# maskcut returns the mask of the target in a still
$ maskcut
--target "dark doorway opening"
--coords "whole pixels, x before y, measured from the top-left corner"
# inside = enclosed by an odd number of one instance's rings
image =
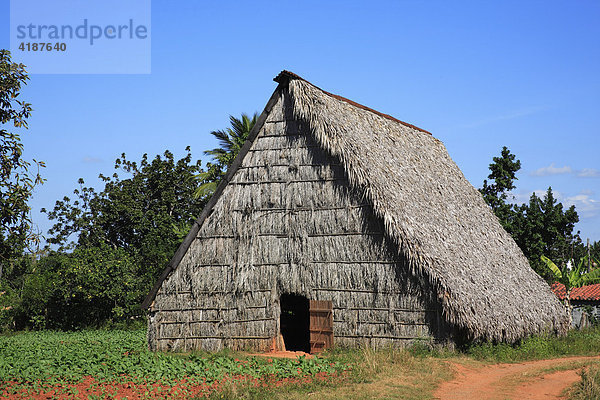
[[[280,305],[281,309],[280,322],[281,332],[285,344],[286,350],[293,351],[297,351],[310,352],[309,333],[309,304],[308,299],[302,296],[289,294],[283,294],[280,299]]]

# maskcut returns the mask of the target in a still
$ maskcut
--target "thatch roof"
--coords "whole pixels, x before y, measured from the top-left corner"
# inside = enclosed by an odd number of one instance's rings
[[[466,330],[472,337],[504,341],[513,341],[530,334],[549,331],[564,332],[568,325],[568,318],[563,308],[546,283],[532,270],[523,254],[509,234],[504,230],[479,193],[465,178],[441,142],[425,131],[381,113],[322,90],[292,73],[284,71],[275,79],[279,85],[241,152],[215,194],[161,278],[165,278],[179,263],[204,220],[240,164],[266,117],[278,91],[287,90],[292,100],[293,114],[326,151],[340,159],[351,185],[361,191],[372,205],[376,215],[383,220],[387,234],[397,245],[402,256],[407,259],[413,273],[427,278],[436,290],[447,321]],[[160,286],[159,281],[143,305],[149,306]]]

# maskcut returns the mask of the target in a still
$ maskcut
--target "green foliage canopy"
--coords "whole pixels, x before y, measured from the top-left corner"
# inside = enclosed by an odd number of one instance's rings
[[[8,266],[15,257],[19,257],[28,245],[36,245],[38,236],[31,232],[30,208],[28,202],[36,185],[44,183],[38,168],[45,166],[43,162],[34,161],[37,167],[37,172],[32,174],[28,169],[32,164],[22,158],[24,148],[18,131],[28,128],[27,120],[32,112],[32,105],[19,98],[22,86],[26,84],[29,78],[24,65],[12,62],[10,52],[5,50],[0,50],[0,280],[2,275],[2,266]],[[10,126],[14,129],[13,133],[6,129]]]
[[[574,206],[565,209],[563,205],[555,199],[551,188],[549,188],[542,199],[534,193],[531,195],[529,203],[514,206],[514,212],[512,228],[512,234],[520,248],[524,251],[532,266],[540,275],[549,280],[553,278],[548,272],[541,260],[541,256],[545,255],[564,264],[570,259],[579,257],[583,255],[583,246],[578,232],[574,232],[574,227],[579,218]]]
[[[12,321],[14,328],[41,328],[72,329],[101,325],[107,321],[117,322],[139,317],[142,313],[139,305],[148,292],[203,208],[205,200],[192,197],[197,185],[195,176],[200,170],[200,161],[192,162],[190,147],[183,158],[176,160],[170,150],[150,160],[145,154],[139,163],[128,160],[124,154],[114,162],[115,173],[110,176],[100,175],[105,187],[100,193],[90,187],[85,187],[81,178],[72,198],[65,197],[57,202],[52,210],[43,210],[55,223],[49,231],[48,241],[58,248],[37,260],[24,260],[20,269],[7,278],[15,289],[4,300],[4,319]],[[2,298],[0,298],[0,320],[2,317]]]
[[[505,145],[501,151],[501,157],[493,157],[493,162],[489,166],[491,173],[487,176],[491,183],[485,180],[480,190],[486,202],[498,217],[504,228],[510,231],[511,223],[512,205],[507,202],[509,192],[516,187],[513,182],[517,180],[516,173],[521,167],[521,160],[515,160],[516,156],[510,153],[510,151]]]
[[[100,193],[89,187],[85,187],[83,179],[79,180],[80,188],[74,191],[74,200],[66,197],[56,203],[54,209],[50,211],[43,209],[47,214],[49,219],[57,221],[49,231],[49,243],[58,245],[61,251],[73,248],[86,248],[107,246],[114,249],[125,249],[143,265],[147,281],[153,281],[171,258],[182,238],[183,232],[187,233],[193,222],[199,215],[204,205],[204,199],[194,199],[193,194],[196,189],[195,175],[200,171],[200,161],[192,162],[189,146],[184,157],[176,161],[172,153],[167,151],[151,160],[144,154],[139,164],[128,160],[124,154],[115,161],[114,169],[130,175],[128,179],[121,179],[117,171],[110,177],[101,174],[100,178],[105,182],[105,187]]]
[[[574,206],[565,209],[555,198],[550,186],[542,199],[533,192],[528,203],[518,205],[509,201],[510,191],[515,188],[516,173],[520,169],[521,164],[507,147],[503,147],[500,157],[494,157],[493,162],[489,167],[491,172],[488,177],[491,183],[485,180],[480,191],[484,199],[498,218],[503,227],[510,233],[529,261],[533,269],[550,282],[554,278],[542,262],[540,256],[544,255],[564,263],[570,258],[574,258],[583,254],[583,247],[578,232],[574,232],[574,227],[579,218]]]
[[[143,278],[144,274],[139,263],[130,253],[120,248],[114,249],[104,245],[100,247],[79,248],[70,253],[51,252],[33,263],[33,267],[28,268],[29,274],[21,275],[20,301],[16,302],[11,314],[15,329],[34,328],[45,328],[71,330],[89,326],[100,326],[106,321],[122,321],[140,317],[139,301],[146,293],[148,286]]]

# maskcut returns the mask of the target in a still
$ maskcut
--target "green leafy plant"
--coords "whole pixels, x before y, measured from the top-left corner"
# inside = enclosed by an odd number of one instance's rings
[[[588,257],[586,256],[581,258],[576,266],[572,266],[571,263],[566,263],[560,268],[550,259],[542,255],[541,260],[547,268],[551,271],[558,282],[564,285],[566,291],[565,302],[565,306],[569,314],[569,320],[572,324],[572,306],[570,297],[573,289],[579,287],[591,284],[600,283],[600,269],[596,269],[591,271],[587,271],[588,265]]]
[[[580,373],[581,379],[571,390],[568,398],[572,400],[596,400],[600,399],[600,366],[594,365],[589,367],[582,369]]]
[[[111,395],[119,387],[134,388],[136,392],[143,395],[146,390],[153,393],[181,393],[176,398],[190,398],[201,390],[207,393],[218,389],[231,382],[240,382],[259,387],[278,384],[324,374],[335,375],[345,371],[349,366],[324,357],[288,359],[271,359],[224,352],[215,354],[199,353],[185,354],[155,353],[146,349],[145,330],[129,331],[117,331],[89,330],[80,332],[29,332],[8,336],[0,336],[0,398],[4,392],[19,392],[30,391],[30,395],[48,393],[51,389],[72,395],[77,383],[87,382],[88,390],[82,384],[79,389],[88,391],[92,398],[100,393],[91,389],[96,387],[105,391],[104,395]]]
[[[22,268],[24,252],[36,253],[39,249],[40,235],[33,227],[29,202],[36,186],[45,183],[39,171],[46,165],[41,161],[28,161],[23,157],[24,149],[20,134],[28,128],[28,119],[31,114],[32,106],[20,97],[22,87],[30,80],[24,65],[12,61],[10,51],[0,49],[0,330],[11,325],[15,308],[22,294],[21,278],[13,279],[19,272],[31,272]]]

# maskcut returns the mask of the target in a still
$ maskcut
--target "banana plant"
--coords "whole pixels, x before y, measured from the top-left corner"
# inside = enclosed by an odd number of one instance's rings
[[[542,255],[541,259],[544,264],[553,274],[557,281],[565,286],[566,294],[564,303],[569,315],[569,322],[571,327],[572,321],[572,306],[570,297],[573,289],[579,287],[597,283],[600,283],[600,268],[591,271],[587,271],[588,260],[587,256],[581,258],[577,266],[570,268],[569,269],[566,263],[561,270],[555,263],[548,258]],[[593,264],[597,265],[596,260]]]

